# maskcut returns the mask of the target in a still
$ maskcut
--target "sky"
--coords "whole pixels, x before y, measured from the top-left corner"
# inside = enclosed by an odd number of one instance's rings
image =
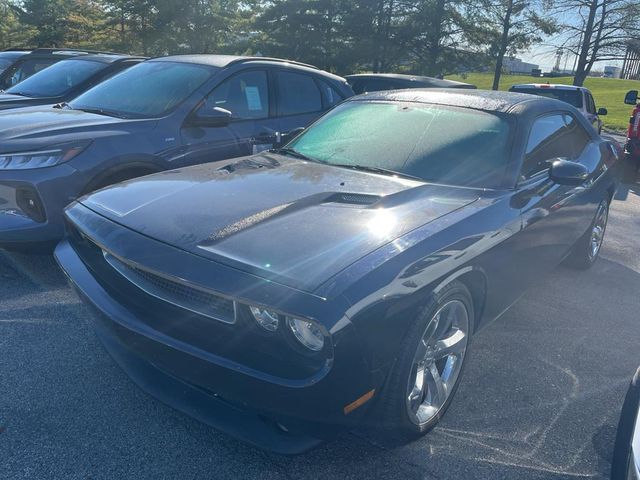
[[[551,71],[555,65],[557,45],[561,44],[563,39],[563,35],[555,35],[544,38],[541,43],[524,52],[521,52],[515,56],[526,62],[537,64],[541,67],[543,71]],[[577,13],[567,13],[563,15],[556,16],[556,20],[561,24],[577,23],[582,21]],[[566,52],[561,61],[560,68],[570,70],[573,68],[576,61],[576,56],[569,52]],[[608,61],[604,62],[596,62],[592,70],[603,70],[605,65],[609,65],[622,66],[622,61]]]

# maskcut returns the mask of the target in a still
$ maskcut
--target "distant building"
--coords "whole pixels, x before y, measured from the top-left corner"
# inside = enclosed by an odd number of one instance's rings
[[[531,74],[532,70],[536,70],[539,69],[539,65],[525,62],[518,58],[512,57],[508,57],[503,60],[503,69],[505,73],[512,74]]]
[[[620,78],[623,69],[617,66],[605,66],[604,68],[603,75],[601,75],[605,78]]]

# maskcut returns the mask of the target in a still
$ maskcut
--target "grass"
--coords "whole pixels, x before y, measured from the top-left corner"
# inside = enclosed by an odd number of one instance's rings
[[[588,78],[583,85],[592,92],[597,108],[606,107],[609,115],[602,117],[605,129],[621,132],[627,129],[632,106],[624,104],[624,97],[627,91],[633,89],[640,90],[640,81],[603,78]],[[565,77],[537,79],[531,76],[517,75],[502,75],[500,83],[500,90],[507,90],[511,85],[519,83],[551,83],[572,84],[572,77]],[[448,79],[466,82],[474,84],[480,89],[491,89],[493,81],[493,73],[472,73],[465,76],[456,75],[445,77]]]

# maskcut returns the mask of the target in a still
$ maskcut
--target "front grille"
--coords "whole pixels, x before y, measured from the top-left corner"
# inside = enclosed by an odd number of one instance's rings
[[[149,295],[176,306],[213,319],[230,324],[236,322],[236,315],[235,302],[225,298],[208,292],[196,287],[191,286],[180,281],[171,279],[138,267],[124,261],[103,250],[104,258],[113,268],[130,282]]]

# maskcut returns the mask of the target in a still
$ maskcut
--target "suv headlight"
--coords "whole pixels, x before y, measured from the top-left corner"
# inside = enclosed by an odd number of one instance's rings
[[[61,163],[66,162],[70,160],[82,152],[91,142],[87,141],[78,143],[68,143],[35,150],[11,153],[4,153],[0,154],[0,169],[9,170],[13,170],[32,169],[48,167]]]

